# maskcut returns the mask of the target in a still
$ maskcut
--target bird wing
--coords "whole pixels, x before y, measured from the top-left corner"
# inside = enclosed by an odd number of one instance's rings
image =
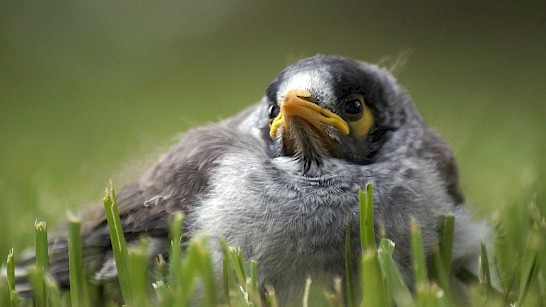
[[[446,185],[447,192],[454,201],[455,205],[462,205],[464,202],[464,195],[460,186],[458,168],[454,154],[449,145],[441,136],[439,133],[430,128],[426,127],[426,137],[422,138],[425,143],[422,147],[427,150],[419,153],[420,157],[426,160],[434,162],[436,170],[438,171],[441,178],[445,183]]]
[[[128,246],[136,242],[143,235],[148,236],[156,250],[151,250],[151,254],[166,254],[168,250],[169,223],[174,213],[182,211],[185,215],[185,225],[191,224],[192,211],[209,186],[209,176],[221,156],[228,152],[230,148],[249,135],[240,130],[239,123],[255,110],[257,106],[253,106],[232,117],[217,123],[191,130],[184,134],[178,143],[171,148],[159,161],[140,178],[121,189],[117,195],[121,223]],[[99,207],[81,214],[84,266],[92,279],[99,283],[116,277],[117,273],[112,252],[108,227],[103,208]],[[53,237],[49,245],[50,261],[50,272],[61,288],[69,288],[68,249],[66,227],[61,227]],[[28,270],[24,269],[18,277],[22,296],[29,296],[31,289],[28,285]],[[34,255],[30,255],[18,264],[20,268],[25,267],[34,263]]]

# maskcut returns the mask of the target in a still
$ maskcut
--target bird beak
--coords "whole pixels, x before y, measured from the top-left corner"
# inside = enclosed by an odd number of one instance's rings
[[[310,92],[304,89],[294,89],[286,92],[280,107],[280,113],[272,122],[270,130],[270,136],[274,138],[280,125],[283,125],[285,130],[289,129],[292,118],[295,117],[301,118],[324,135],[327,135],[324,129],[323,124],[331,126],[339,130],[342,134],[347,135],[349,134],[349,126],[346,121],[336,114],[308,100],[311,96]]]

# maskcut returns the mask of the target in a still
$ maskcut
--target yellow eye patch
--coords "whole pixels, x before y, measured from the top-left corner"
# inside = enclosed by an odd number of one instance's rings
[[[357,136],[363,136],[367,134],[374,124],[374,120],[373,115],[370,108],[365,103],[363,104],[364,108],[363,116],[359,119],[355,121],[348,121],[349,124],[354,132]]]

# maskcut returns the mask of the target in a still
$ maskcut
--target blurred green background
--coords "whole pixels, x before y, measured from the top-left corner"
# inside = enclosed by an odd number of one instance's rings
[[[51,227],[70,210],[100,203],[106,183],[111,177],[118,187],[135,177],[175,141],[177,134],[191,127],[232,115],[260,98],[272,77],[292,61],[318,53],[338,54],[373,62],[394,63],[399,54],[409,53],[408,62],[397,77],[410,92],[429,124],[439,130],[451,143],[458,157],[467,199],[479,216],[489,217],[505,206],[520,206],[523,211],[531,199],[538,198],[543,210],[546,197],[546,22],[544,2],[473,2],[451,3],[424,2],[420,4],[389,2],[320,2],[306,3],[251,1],[189,1],[167,2],[128,1],[53,1],[31,2],[2,0],[0,4],[0,210],[0,259],[5,259],[8,249],[13,246],[19,251],[32,244],[32,226],[36,218],[45,219]]]

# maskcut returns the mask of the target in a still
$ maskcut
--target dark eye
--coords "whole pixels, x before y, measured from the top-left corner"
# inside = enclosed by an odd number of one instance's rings
[[[279,114],[280,110],[279,106],[275,105],[271,105],[268,110],[269,118],[272,119],[276,118]]]
[[[362,101],[358,99],[354,98],[356,99],[351,99],[346,102],[344,107],[344,111],[347,116],[348,117],[355,120],[361,118],[363,114],[364,107]]]

